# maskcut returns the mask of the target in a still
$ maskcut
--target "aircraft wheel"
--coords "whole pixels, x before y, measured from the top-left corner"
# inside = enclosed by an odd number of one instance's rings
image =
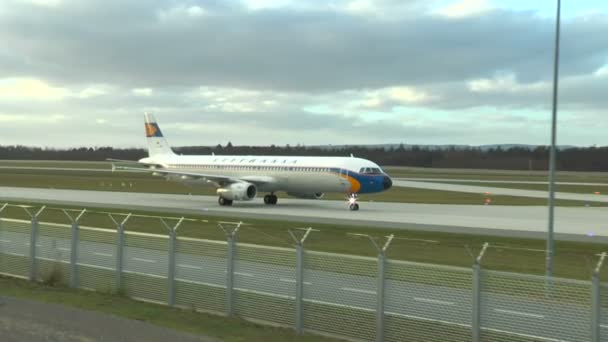
[[[264,203],[267,205],[276,205],[278,201],[278,197],[275,195],[269,194],[271,195],[265,195],[264,198]]]
[[[352,211],[358,211],[359,209],[359,204],[357,203],[353,203],[349,205],[349,209]]]
[[[228,200],[220,196],[218,199],[218,202],[220,206],[230,206],[234,203],[233,202],[232,200]]]

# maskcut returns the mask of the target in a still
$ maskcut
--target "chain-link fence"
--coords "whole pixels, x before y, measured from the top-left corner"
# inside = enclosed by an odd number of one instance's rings
[[[135,299],[242,318],[273,326],[292,327],[299,333],[307,332],[356,341],[519,341],[608,341],[608,286],[599,282],[599,271],[603,256],[591,282],[485,270],[480,266],[481,254],[471,268],[464,268],[390,260],[384,255],[390,240],[383,246],[373,242],[378,249],[377,258],[305,250],[304,238],[295,240],[294,249],[237,243],[238,226],[225,229],[226,241],[206,240],[177,236],[179,224],[171,226],[162,221],[169,233],[165,235],[124,231],[128,216],[120,222],[113,218],[116,230],[81,226],[78,219],[70,216],[72,224],[39,223],[37,213],[31,213],[31,221],[0,218],[0,274],[46,282],[64,283],[76,288],[122,293]]]

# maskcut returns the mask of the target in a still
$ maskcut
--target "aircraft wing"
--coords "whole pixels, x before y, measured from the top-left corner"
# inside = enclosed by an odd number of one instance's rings
[[[125,160],[108,158],[105,160],[114,163],[112,164],[117,163],[133,165],[139,165],[154,166],[158,166],[162,167],[163,166],[153,163],[147,163],[139,161],[131,160]]]
[[[174,170],[170,170],[163,168],[144,168],[121,166],[115,166],[114,164],[112,170],[121,170],[130,171],[149,172],[157,175],[174,176],[178,176],[185,180],[197,180],[206,181],[210,183],[213,183],[219,187],[221,187],[231,183],[246,182],[252,183],[258,185],[268,183],[274,180],[272,177],[255,176],[246,176],[241,178],[237,178],[229,176],[213,175],[194,172],[187,172]]]

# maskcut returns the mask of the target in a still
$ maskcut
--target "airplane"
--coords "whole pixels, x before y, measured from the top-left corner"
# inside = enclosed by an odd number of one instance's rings
[[[138,161],[111,159],[113,171],[118,170],[151,172],[154,176],[163,176],[172,181],[183,182],[193,186],[210,185],[216,186],[219,206],[231,206],[234,201],[253,201],[259,192],[269,193],[262,198],[266,205],[276,205],[278,201],[277,192],[282,190],[292,197],[308,199],[320,199],[327,193],[345,193],[348,197],[348,208],[353,211],[359,210],[358,195],[386,191],[392,187],[392,180],[378,165],[368,160],[354,157],[326,157],[215,155],[176,155],[161,132],[159,125],[152,114],[145,113],[145,128],[149,156]],[[139,167],[121,166],[121,163],[135,164]]]

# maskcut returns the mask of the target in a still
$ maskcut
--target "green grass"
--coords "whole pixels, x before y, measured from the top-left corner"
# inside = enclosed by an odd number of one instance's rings
[[[52,287],[13,278],[0,277],[0,294],[13,297],[63,305],[88,310],[96,311],[142,321],[176,330],[194,334],[210,336],[229,342],[256,341],[272,342],[287,341],[337,341],[337,340],[308,335],[304,336],[297,336],[289,329],[274,328],[251,323],[235,318],[231,319],[213,315],[196,312],[192,310],[170,308],[165,306],[140,302],[121,296],[113,295],[106,293],[70,289],[62,287]]]
[[[442,181],[434,181],[434,183],[465,185],[476,186],[488,188],[493,187],[499,188],[518,189],[529,190],[548,191],[548,185],[542,184],[501,183],[490,183],[482,182],[478,183],[474,182]],[[590,194],[597,192],[604,194],[608,193],[608,186],[597,186],[561,184],[556,184],[556,191],[569,193]]]
[[[201,195],[215,195],[215,191],[212,187],[206,186],[191,187],[178,182],[173,182],[144,173],[122,172],[113,173],[101,172],[30,170],[0,170],[0,186],[33,187],[63,189],[140,192]],[[360,196],[362,201],[439,204],[484,204],[485,194],[480,194],[398,187],[394,187],[388,191],[381,193]],[[543,199],[511,196],[492,196],[493,205],[546,205],[547,201]],[[579,201],[559,200],[555,203],[559,206],[585,206],[584,202]],[[324,199],[337,200],[343,200],[344,196],[340,194],[328,194]],[[279,197],[287,197],[285,193],[279,193]],[[599,202],[593,206],[601,206]]]
[[[388,251],[388,257],[394,259],[466,267],[471,267],[473,260],[472,255],[477,255],[484,242],[489,242],[492,246],[487,252],[483,262],[485,268],[490,269],[542,275],[545,269],[545,240],[496,237],[475,235],[430,232],[410,230],[384,229],[323,224],[314,224],[313,228],[319,230],[311,233],[304,246],[309,250],[376,257],[377,252],[368,239],[355,237],[350,233],[369,234],[381,238],[390,234],[395,234],[395,238]],[[597,259],[597,254],[608,250],[608,244],[599,244],[556,241],[556,276],[580,279],[589,279],[591,275],[590,267]],[[293,242],[287,230],[306,226],[301,223],[246,219],[238,235],[238,242],[293,248]],[[240,221],[240,218],[222,217],[187,216],[193,221],[184,221],[178,232],[179,236],[225,241],[225,235],[217,226],[218,221]],[[126,230],[167,235],[166,230],[161,224],[158,218],[146,217],[132,217],[126,224]],[[104,209],[89,208],[91,212],[85,215],[82,220],[81,225],[113,229],[115,228]],[[69,223],[63,212],[50,208],[41,215],[40,220],[44,222]],[[2,213],[2,217],[27,219],[25,212],[20,208],[10,206]],[[136,212],[143,215],[158,215],[175,217],[175,214]],[[112,210],[117,213],[126,213],[126,211]]]
[[[0,166],[5,167],[11,166],[20,167],[44,167],[67,168],[79,168],[102,169],[111,169],[111,163],[103,161],[91,162],[93,161],[56,161],[52,160],[48,161],[38,160],[0,160]]]
[[[434,178],[480,180],[522,181],[548,181],[548,173],[545,171],[521,171],[499,170],[452,169],[430,168],[389,167],[383,168],[391,177],[404,178]],[[562,182],[579,182],[608,183],[608,173],[604,172],[576,172],[558,171],[556,179]]]

